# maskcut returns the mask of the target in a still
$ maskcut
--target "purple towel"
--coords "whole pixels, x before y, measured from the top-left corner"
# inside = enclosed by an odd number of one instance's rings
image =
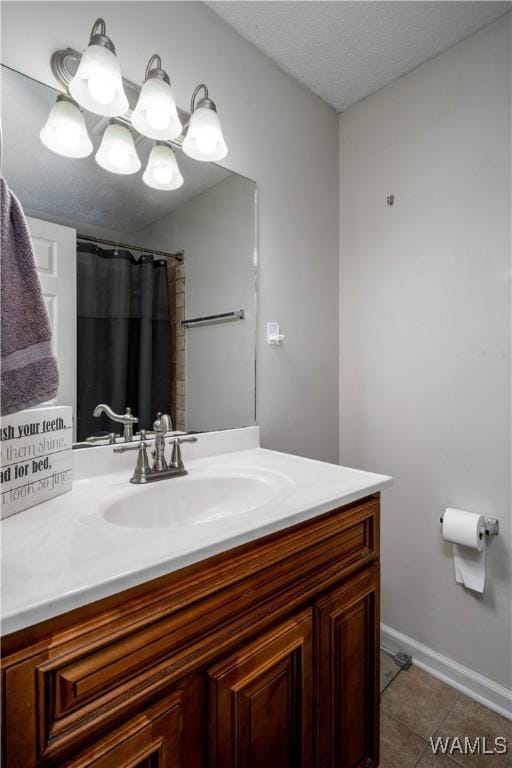
[[[56,396],[58,389],[58,373],[57,364],[51,349],[51,327],[38,273],[30,235],[22,208],[16,197],[9,189],[4,179],[0,177],[0,235],[1,275],[0,279],[1,311],[1,414],[6,415],[48,401]]]

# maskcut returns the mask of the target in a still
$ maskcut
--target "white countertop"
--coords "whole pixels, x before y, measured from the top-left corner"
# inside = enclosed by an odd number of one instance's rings
[[[7,634],[124,590],[270,533],[287,527],[390,486],[391,478],[259,448],[259,429],[250,428],[198,436],[198,445],[182,446],[188,476],[136,487],[128,482],[136,455],[131,452],[113,460],[111,450],[104,448],[86,449],[80,453],[72,491],[2,521],[2,634]],[[271,479],[272,490],[252,509],[224,516],[212,514],[209,519],[186,524],[186,504],[181,506],[181,528],[133,528],[111,523],[104,516],[105,510],[139,501],[142,510],[157,486],[162,493],[167,487],[174,497],[193,480],[216,477],[219,472],[245,475],[258,473]],[[102,474],[92,474],[91,466],[99,460]]]

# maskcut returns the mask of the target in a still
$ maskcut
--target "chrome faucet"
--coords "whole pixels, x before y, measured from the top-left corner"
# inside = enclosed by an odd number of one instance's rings
[[[138,418],[132,415],[131,409],[127,406],[124,414],[116,414],[109,405],[101,403],[96,406],[93,412],[93,417],[99,417],[104,413],[113,421],[124,425],[124,442],[131,442],[133,439],[133,425],[139,422]]]
[[[169,441],[172,446],[171,460],[168,464],[165,455],[165,435],[171,422],[170,417],[166,414],[158,414],[157,419],[154,423],[155,435],[155,449],[153,453],[153,464],[150,469],[147,451],[151,444],[146,441],[146,431],[141,431],[139,444],[118,446],[113,449],[114,453],[123,453],[127,451],[138,450],[137,461],[133,476],[129,479],[132,484],[142,484],[174,477],[184,476],[188,474],[183,462],[181,451],[181,444],[197,442],[197,438],[192,436],[186,437],[172,437]]]
[[[162,471],[169,467],[165,458],[165,437],[166,433],[172,431],[172,420],[169,414],[158,413],[155,421],[153,427],[155,434],[155,450],[153,454],[153,463],[152,470],[157,472]]]

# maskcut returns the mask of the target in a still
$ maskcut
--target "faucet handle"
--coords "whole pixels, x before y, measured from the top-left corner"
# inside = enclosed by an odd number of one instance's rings
[[[113,448],[113,453],[123,453],[129,451],[141,450],[150,447],[150,443],[145,442],[142,440],[133,444],[127,445],[120,445]]]
[[[116,433],[108,433],[108,435],[94,436],[90,436],[86,438],[86,442],[94,444],[96,443],[111,444],[116,444],[116,437],[117,437]]]
[[[126,422],[133,424],[135,424],[139,422],[139,421],[138,417],[133,416],[132,413],[131,408],[127,406],[125,410],[124,418]]]
[[[171,462],[170,466],[175,469],[183,469],[184,467],[183,461],[181,453],[181,444],[186,443],[193,443],[198,441],[196,437],[181,437],[177,436],[170,439],[170,443],[172,444],[172,449]]]
[[[147,449],[151,444],[142,440],[138,443],[133,445],[122,445],[114,448],[113,453],[123,453],[129,451],[138,450],[136,468],[130,482],[138,484],[145,482],[147,477],[151,472],[147,453]]]
[[[193,436],[187,436],[183,437],[178,435],[178,436],[171,437],[169,440],[172,443],[177,443],[180,445],[184,443],[193,443],[198,442],[198,438]]]

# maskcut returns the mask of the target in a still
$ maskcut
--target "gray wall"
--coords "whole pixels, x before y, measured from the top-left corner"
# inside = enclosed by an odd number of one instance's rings
[[[5,64],[54,85],[48,61],[53,50],[70,46],[80,50],[86,46],[93,21],[101,14],[116,46],[124,75],[140,83],[150,54],[160,53],[173,82],[178,104],[186,109],[196,83],[206,82],[218,106],[230,152],[225,165],[257,181],[259,196],[259,232],[260,278],[258,365],[258,418],[265,446],[323,459],[336,460],[338,452],[338,288],[337,229],[338,225],[337,114],[318,98],[289,77],[202,4],[193,2],[33,2],[6,2],[2,4],[2,57]],[[280,320],[287,342],[281,347],[269,347],[263,339],[267,320]]]
[[[242,308],[246,311],[244,320],[190,327],[186,330],[187,344],[187,430],[217,429],[252,425],[255,418],[255,242],[255,183],[241,176],[233,175],[198,195],[138,234],[137,241],[151,247],[172,251],[185,250],[186,317],[198,317]]]
[[[391,627],[501,684],[510,685],[511,662],[510,521],[511,510],[510,313],[510,19],[509,15],[348,110],[340,117],[341,301],[341,462],[394,475],[395,485],[383,498],[383,622]],[[488,554],[488,587],[483,598],[455,584],[450,547],[441,541],[439,516],[447,505],[499,516],[503,534],[491,543]],[[395,207],[386,206],[386,194],[395,194]]]

